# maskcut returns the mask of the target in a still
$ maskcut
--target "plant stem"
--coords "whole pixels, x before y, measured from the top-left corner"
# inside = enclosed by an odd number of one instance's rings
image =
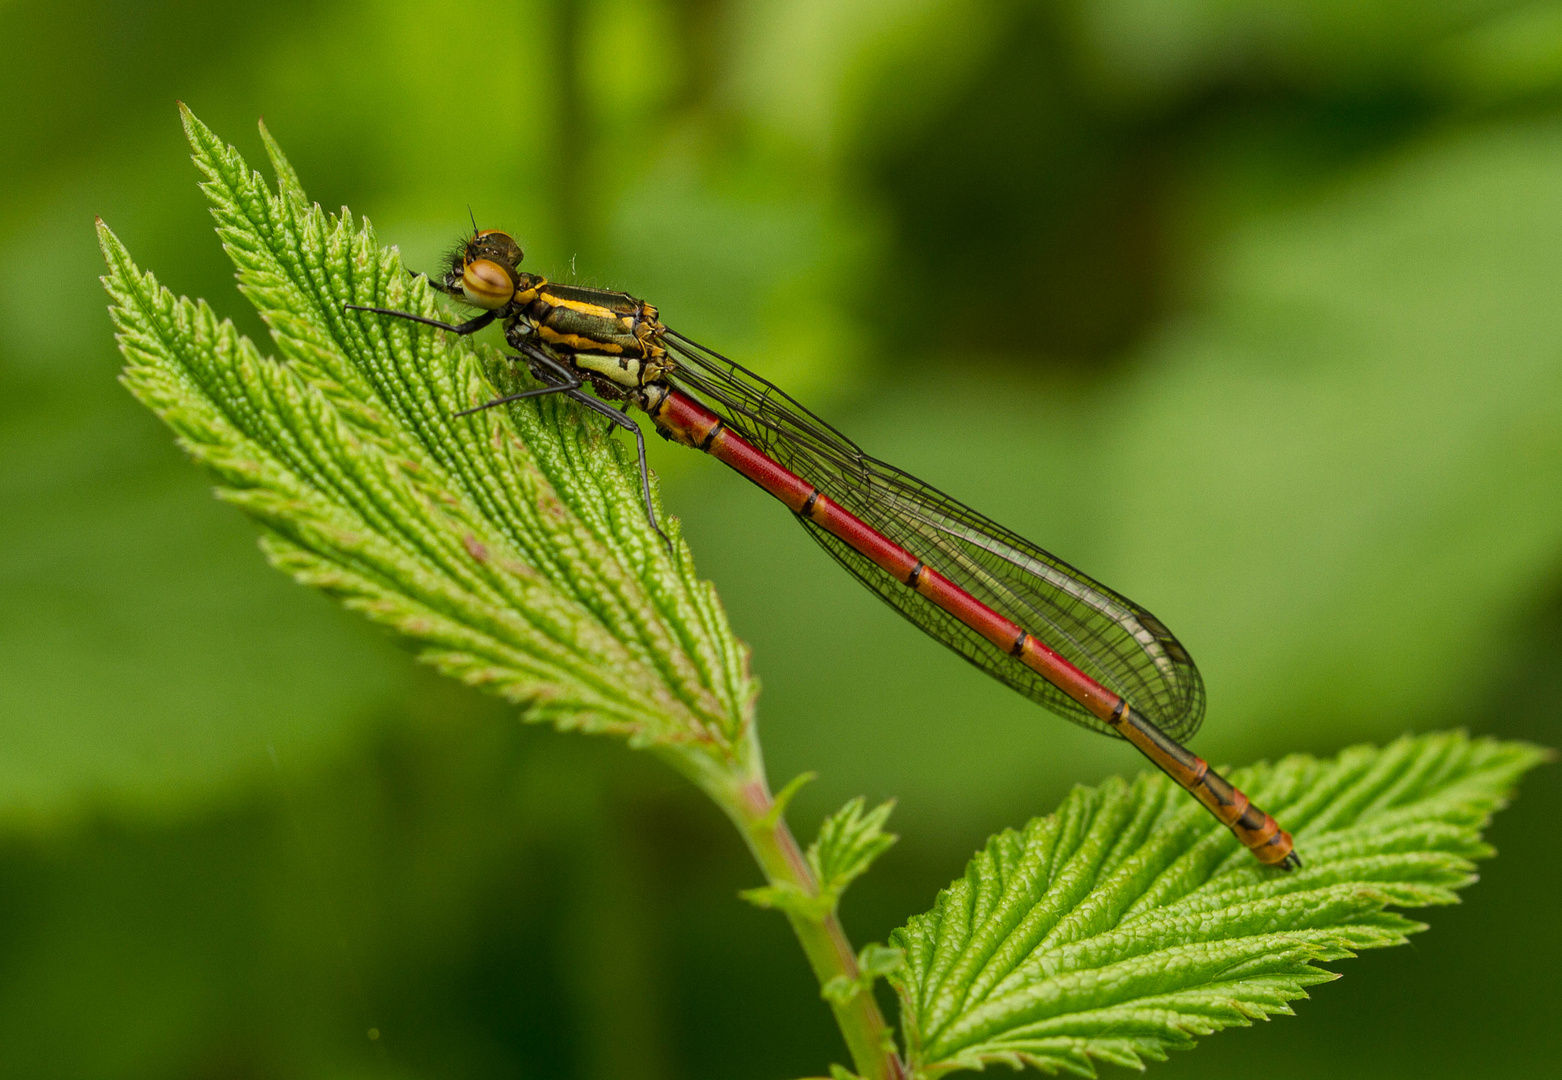
[[[818,884],[802,852],[761,776],[743,783],[725,807],[738,825],[771,886],[789,886],[811,896],[818,895]],[[903,1080],[905,1073],[884,1018],[870,989],[864,989],[843,1003],[831,1001],[832,1010],[852,1056],[856,1071],[867,1080]],[[793,910],[785,911],[821,987],[842,976],[855,982],[859,975],[856,956],[834,909],[815,918]]]
[[[812,869],[791,832],[767,784],[755,727],[751,722],[735,753],[725,759],[684,749],[662,748],[659,755],[714,800],[740,830],[771,887],[806,897],[819,897],[819,887]],[[843,1002],[827,997],[853,1060],[855,1071],[866,1080],[908,1080],[888,1026],[870,989],[866,987]],[[827,912],[805,905],[777,906],[786,914],[822,989],[836,979],[855,982],[860,974],[857,958],[832,905]]]

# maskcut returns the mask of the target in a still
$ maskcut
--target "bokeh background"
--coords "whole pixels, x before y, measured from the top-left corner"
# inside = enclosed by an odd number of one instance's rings
[[[670,324],[767,372],[863,443],[1078,563],[1159,613],[1200,659],[1211,693],[1203,756],[1234,763],[1450,726],[1562,743],[1562,4],[1471,0],[499,0],[476,6],[385,0],[19,4],[0,3],[0,1073],[0,1077],[775,1079],[817,1073],[846,1055],[784,923],[735,899],[759,877],[723,819],[675,777],[617,744],[525,728],[511,710],[422,670],[384,634],[265,567],[245,522],[120,387],[91,224],[101,213],[144,265],[264,339],[213,236],[176,118],[177,97],[259,164],[262,114],[318,201],[362,213],[423,268],[475,217],[521,237],[533,270],[650,297]],[[1131,750],[1050,717],[921,638],[835,568],[778,506],[700,455],[655,447],[666,499],[753,650],[772,782],[818,770],[795,806],[801,836],[848,796],[897,797],[901,843],[847,899],[843,917],[859,945],[924,909],[987,835],[1051,808],[1069,785],[1141,768]],[[1153,1071],[1162,1077],[1556,1076],[1560,769],[1541,770],[1490,834],[1503,853],[1413,946],[1350,961],[1290,1018],[1218,1035]]]

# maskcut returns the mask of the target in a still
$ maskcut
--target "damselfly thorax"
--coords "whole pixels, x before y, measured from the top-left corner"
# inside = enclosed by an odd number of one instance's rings
[[[507,342],[542,385],[473,405],[464,414],[548,393],[566,395],[631,434],[636,440],[646,512],[658,534],[642,430],[613,400],[644,411],[662,436],[711,454],[782,502],[834,559],[909,621],[977,667],[1059,715],[1094,730],[1124,738],[1195,797],[1264,863],[1289,869],[1299,864],[1289,833],[1182,744],[1202,721],[1205,701],[1202,678],[1182,643],[1150,612],[1029,541],[907,473],[865,454],[855,443],[755,373],[663,325],[656,308],[626,293],[553,283],[521,270],[522,249],[503,231],[476,231],[452,253],[448,271],[433,287],[483,312],[458,326],[388,309],[356,307],[467,335],[499,320]]]
[[[528,343],[539,344],[553,352],[590,379],[597,388],[619,398],[660,379],[674,366],[662,341],[667,329],[658,321],[656,308],[626,293],[556,284],[530,274],[522,276],[510,314],[505,317],[505,337],[516,350]]]

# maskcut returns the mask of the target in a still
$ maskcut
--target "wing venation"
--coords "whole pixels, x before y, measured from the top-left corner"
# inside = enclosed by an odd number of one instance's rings
[[[700,398],[735,432],[995,611],[1019,625],[1116,694],[1175,739],[1185,741],[1200,726],[1205,702],[1202,680],[1186,649],[1153,614],[1034,544],[894,466],[868,456],[850,440],[753,372],[670,331],[667,344],[680,363],[671,381]],[[1111,729],[1039,675],[876,566],[838,538],[805,520],[809,532],[832,556],[886,602],[976,666],[1050,710],[1091,729],[1111,733]]]

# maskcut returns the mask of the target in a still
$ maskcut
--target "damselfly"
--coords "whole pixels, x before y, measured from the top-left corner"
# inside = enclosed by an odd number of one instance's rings
[[[521,270],[522,249],[507,233],[486,229],[460,244],[436,289],[482,312],[457,325],[388,309],[350,305],[350,309],[399,317],[465,336],[499,320],[506,340],[541,386],[474,405],[467,413],[543,394],[565,394],[632,434],[637,443],[646,510],[657,532],[641,427],[611,400],[643,410],[663,437],[702,450],[731,467],[785,504],[829,554],[912,623],[981,669],[1052,711],[1087,728],[1123,737],[1209,809],[1261,862],[1288,869],[1300,865],[1288,832],[1180,743],[1198,729],[1206,702],[1201,676],[1183,645],[1148,611],[1038,547],[923,482],[873,457],[762,377],[660,323],[656,308],[626,293],[558,284]]]

